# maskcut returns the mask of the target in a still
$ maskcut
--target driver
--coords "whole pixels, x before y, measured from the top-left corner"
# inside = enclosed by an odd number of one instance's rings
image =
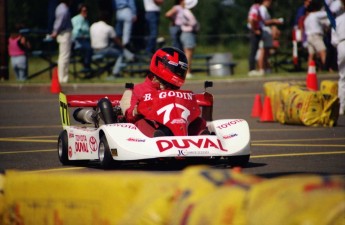
[[[164,47],[157,50],[151,60],[149,72],[144,82],[135,85],[132,91],[129,108],[125,112],[125,117],[128,122],[135,123],[138,128],[147,136],[149,137],[168,136],[170,132],[168,129],[145,119],[138,113],[137,108],[138,104],[144,95],[146,93],[161,90],[178,90],[184,83],[188,67],[187,59],[184,53],[179,49],[172,47]],[[206,128],[206,121],[200,117],[190,123],[188,131],[189,135],[193,135],[208,134],[208,130]]]

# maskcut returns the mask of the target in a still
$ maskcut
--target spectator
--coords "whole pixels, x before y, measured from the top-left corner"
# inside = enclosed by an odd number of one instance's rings
[[[260,4],[261,0],[254,0],[254,4],[250,7],[247,20],[248,20],[248,27],[250,31],[250,47],[249,60],[248,58],[249,64],[249,70],[248,75],[251,76],[257,76],[260,74],[259,73],[256,69],[256,55],[259,48],[259,43],[261,39],[262,33],[262,29],[261,25],[262,23],[262,19],[259,8],[260,8]]]
[[[271,6],[273,0],[263,0],[260,6],[259,10],[263,21],[262,26],[262,31],[261,42],[259,45],[259,54],[258,63],[259,71],[258,75],[262,76],[263,75],[270,70],[270,66],[268,60],[270,55],[270,51],[273,47],[273,43],[272,26],[274,26],[274,29],[277,34],[277,29],[276,25],[279,25],[283,23],[283,19],[281,19],[271,18],[271,15],[270,15],[268,10]]]
[[[300,23],[300,21],[304,19],[303,17],[305,17],[307,8],[309,5],[311,1],[312,0],[304,0],[302,5],[298,8],[296,13],[294,23],[294,27],[299,27]]]
[[[321,61],[321,66],[323,70],[325,64],[326,58],[326,48],[325,44],[323,40],[324,36],[324,24],[330,25],[327,19],[327,13],[324,11],[320,11],[321,7],[320,3],[315,0],[313,0],[307,9],[307,15],[304,21],[305,33],[306,31],[308,46],[308,62],[314,60],[316,53]]]
[[[118,36],[118,37],[122,37],[122,43],[125,47],[129,44],[131,36],[132,28],[133,23],[137,20],[137,12],[136,5],[134,0],[113,0],[116,12],[116,22],[115,29]]]
[[[72,34],[72,24],[69,9],[70,0],[61,0],[55,11],[55,19],[53,27],[53,31],[50,36],[56,39],[59,44],[58,68],[58,74],[60,83],[67,83],[69,78],[69,66],[71,50],[72,40],[71,36]]]
[[[73,17],[72,20],[73,29],[72,32],[72,38],[74,45],[74,50],[79,49],[82,51],[83,55],[83,62],[84,68],[88,70],[91,69],[92,51],[90,40],[90,27],[89,23],[87,19],[88,13],[88,9],[86,5],[85,4],[81,4],[78,6],[79,14]]]
[[[169,131],[162,126],[155,125],[143,118],[137,111],[137,106],[145,93],[161,90],[178,89],[184,84],[188,66],[188,62],[185,54],[179,49],[172,47],[165,47],[156,51],[151,60],[150,69],[149,73],[144,82],[135,85],[130,99],[130,107],[125,112],[126,121],[135,123],[142,132],[149,137],[165,136],[169,136]],[[206,121],[199,117],[190,124],[189,135],[193,135],[206,134],[207,131],[206,126]]]
[[[199,30],[199,24],[197,20],[191,10],[197,3],[197,0],[186,0],[184,4],[184,7],[182,12],[183,16],[183,22],[182,20],[181,30],[182,32],[180,38],[183,48],[183,50],[185,53],[189,64],[187,72],[187,78],[192,78],[191,70],[192,66],[192,61],[194,50],[196,46],[196,34]]]
[[[337,16],[341,15],[344,11],[344,10],[341,0],[325,0],[325,2],[329,7],[330,11],[334,14],[333,15],[337,17]]]
[[[344,13],[345,5],[345,0],[342,0],[343,8],[343,13],[337,16],[336,19],[336,29],[332,29],[332,44],[337,47],[338,55],[337,61],[338,65],[339,74],[338,89],[338,95],[340,102],[340,108],[339,113],[340,115],[344,115],[345,111],[345,30],[343,29],[345,26],[345,11]]]
[[[304,1],[303,5],[299,7],[296,13],[294,22],[294,26],[295,32],[297,29],[300,33],[300,40],[296,40],[302,42],[302,46],[305,47],[307,47],[307,40],[304,27],[304,20],[306,16],[307,12],[307,9],[311,2],[311,0],[304,0]]]
[[[296,70],[301,70],[302,60],[306,58],[307,48],[307,38],[305,33],[304,24],[304,20],[306,16],[307,11],[307,7],[308,7],[311,1],[312,0],[304,0],[302,5],[298,7],[295,17],[293,25],[293,36],[292,34],[293,48],[292,50],[293,54],[293,63],[295,67]]]
[[[161,10],[160,6],[163,4],[164,0],[143,0],[144,2],[145,13],[145,17],[149,34],[146,47],[146,52],[151,55],[155,52],[157,43],[158,31],[160,20],[160,10]]]
[[[91,46],[95,54],[100,54],[106,57],[110,57],[117,58],[112,71],[112,76],[108,77],[109,80],[113,79],[117,77],[122,77],[121,72],[120,74],[124,53],[124,47],[121,42],[121,41],[117,36],[115,31],[113,27],[109,25],[110,19],[111,18],[109,14],[105,12],[102,12],[99,21],[92,24],[90,28]]]
[[[331,72],[333,71],[337,71],[338,70],[337,63],[337,51],[336,47],[333,46],[331,42],[331,34],[332,32],[331,27],[327,27],[329,28],[325,30],[325,35],[324,40],[326,48],[326,55],[325,70],[327,70]],[[334,16],[338,16],[339,15],[343,12],[341,0],[329,0],[324,2],[328,5],[331,12]]]
[[[181,27],[183,20],[183,10],[184,0],[175,0],[175,3],[173,7],[166,12],[165,17],[171,20],[170,21],[169,31],[172,42],[172,46],[182,50],[183,48],[180,39],[181,31]]]
[[[17,81],[23,81],[27,80],[28,76],[28,58],[26,54],[31,48],[31,45],[27,38],[20,33],[20,30],[24,28],[22,24],[16,24],[14,29],[13,32],[12,31],[8,40],[8,51],[10,58],[12,67],[15,73]]]

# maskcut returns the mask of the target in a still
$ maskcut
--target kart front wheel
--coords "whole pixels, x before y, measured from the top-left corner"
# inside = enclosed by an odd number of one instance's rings
[[[68,140],[67,133],[65,130],[61,132],[58,138],[58,156],[60,161],[63,165],[67,165],[70,164],[70,161],[68,157]]]
[[[99,147],[99,153],[98,151],[100,163],[101,167],[105,169],[109,169],[112,165],[114,161],[112,157],[108,143],[106,137],[103,135],[100,140]]]

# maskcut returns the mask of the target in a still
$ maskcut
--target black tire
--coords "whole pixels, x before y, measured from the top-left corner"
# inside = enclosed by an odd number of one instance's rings
[[[106,138],[104,135],[100,138],[99,149],[98,154],[101,167],[104,169],[109,169],[113,165],[114,161],[112,157],[108,143]]]
[[[107,98],[103,98],[99,100],[98,105],[99,110],[100,108],[101,116],[105,124],[111,124],[115,123],[116,120],[115,119],[116,117],[114,112],[113,109],[111,102]]]
[[[228,162],[230,165],[231,166],[237,166],[242,167],[246,166],[249,161],[250,157],[250,155],[244,155],[240,156],[232,156],[228,157]]]
[[[61,132],[58,138],[58,156],[60,161],[63,165],[67,165],[71,164],[71,162],[68,157],[68,139],[66,130],[65,130]]]

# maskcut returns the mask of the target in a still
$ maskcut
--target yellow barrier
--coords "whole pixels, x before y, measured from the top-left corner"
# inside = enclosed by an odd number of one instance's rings
[[[3,222],[3,217],[5,209],[5,205],[4,190],[4,186],[5,176],[2,174],[0,174],[0,225],[2,220]]]
[[[262,182],[262,178],[257,177],[234,172],[230,170],[213,170],[206,167],[190,167],[185,170],[179,182],[178,189],[179,194],[174,205],[171,213],[172,217],[170,221],[171,225],[187,224],[185,225],[200,224],[200,219],[202,224],[214,224],[212,221],[225,221],[218,224],[237,224],[232,222],[243,220],[243,215],[240,207],[244,199],[243,196],[250,186],[258,182]],[[225,210],[231,208],[233,209],[231,218],[228,218],[229,214]],[[230,200],[236,193],[239,194],[234,200]],[[227,195],[223,196],[220,194],[228,191]],[[215,197],[217,199],[210,200]],[[223,210],[218,211],[220,208]],[[202,222],[205,219],[205,223]]]
[[[204,166],[194,166],[187,168],[180,173],[168,173],[154,174],[146,172],[113,172],[88,174],[80,173],[75,174],[65,173],[48,174],[7,171],[5,175],[0,176],[0,224],[5,225],[94,225],[156,225],[175,224],[194,225],[201,224],[238,225],[275,224],[342,225],[345,213],[345,184],[344,180],[336,177],[313,175],[298,175],[269,179],[248,175],[228,169],[214,169]]]
[[[173,175],[154,175],[146,173],[134,172],[124,172],[113,174],[51,174],[32,174],[8,171],[6,174],[5,192],[5,206],[3,222],[4,225],[16,224],[35,225],[45,224],[46,225],[58,225],[56,224],[71,225],[117,224],[127,212],[138,197],[138,194],[145,185],[158,186],[162,184],[173,184],[172,180],[175,180]]]
[[[335,126],[338,118],[339,105],[339,101],[335,93],[337,89],[337,83],[333,81],[322,81],[321,85],[322,91],[311,91],[304,88],[302,83],[294,82],[268,82],[264,83],[264,89],[265,95],[270,97],[271,101],[272,111],[275,120],[283,124],[297,124],[309,126]]]
[[[324,94],[333,96],[337,96],[338,94],[338,81],[336,80],[322,80],[320,84],[320,91]]]
[[[261,220],[265,225],[290,224],[328,225],[337,225],[344,224],[345,206],[345,194],[344,190],[345,184],[343,179],[334,177],[314,175],[292,175],[268,180],[252,187],[248,197],[249,197],[247,212],[248,218],[248,225],[256,225]]]

